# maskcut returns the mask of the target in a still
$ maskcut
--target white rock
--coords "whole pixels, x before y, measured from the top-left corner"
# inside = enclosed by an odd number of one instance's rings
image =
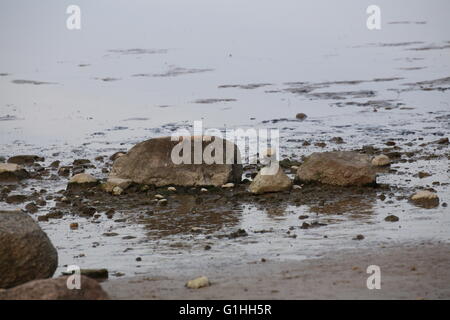
[[[373,166],[386,166],[390,164],[390,158],[388,156],[384,155],[379,155],[375,157],[374,157],[371,162]]]
[[[293,187],[292,188],[296,190],[302,189],[303,188],[299,185],[293,185]]]
[[[115,186],[112,190],[112,194],[115,195],[121,195],[124,190],[120,187],[119,186]]]
[[[419,191],[412,196],[411,199],[415,201],[424,200],[429,200],[438,199],[438,198],[437,194],[429,191],[423,190],[424,191]]]
[[[206,287],[210,285],[209,279],[205,276],[204,276],[191,280],[186,283],[186,287],[190,288],[191,289],[198,289],[204,287]]]
[[[209,191],[205,188],[201,188],[200,191],[203,192],[207,192]]]
[[[164,199],[164,196],[160,195],[161,194],[157,194],[153,197],[155,198],[161,200],[159,199]]]
[[[168,187],[167,190],[170,191],[175,192],[176,190],[176,188],[174,187]]]
[[[235,186],[234,183],[227,183],[223,185],[222,184],[222,188],[233,188]]]
[[[158,201],[158,204],[161,205],[167,205],[168,202],[167,199],[162,199]]]
[[[75,175],[70,179],[69,183],[83,184],[86,183],[96,183],[97,181],[97,179],[91,175],[89,174],[84,173],[80,173]]]
[[[291,169],[296,171],[296,169],[297,171],[299,167],[294,165],[295,166],[291,166]]]

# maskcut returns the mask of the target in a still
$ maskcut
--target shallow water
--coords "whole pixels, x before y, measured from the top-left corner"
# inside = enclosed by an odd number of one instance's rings
[[[147,138],[171,134],[176,128],[190,126],[194,120],[203,120],[205,127],[232,128],[276,128],[280,129],[282,157],[298,158],[311,152],[336,149],[353,150],[369,144],[381,148],[388,139],[395,141],[403,153],[413,152],[413,162],[395,162],[391,168],[398,171],[381,174],[378,181],[399,189],[398,195],[405,196],[422,187],[434,187],[443,203],[449,201],[449,149],[420,144],[450,136],[450,63],[448,1],[377,1],[382,11],[382,31],[369,31],[366,27],[366,5],[359,1],[235,1],[133,1],[77,1],[82,11],[82,31],[68,31],[65,26],[67,1],[41,1],[37,4],[6,0],[0,6],[0,156],[7,157],[18,154],[38,154],[44,156],[46,165],[59,158],[64,166],[79,158],[93,159],[98,155],[110,155]],[[298,215],[311,215],[313,205],[287,206],[272,214],[253,204],[239,203],[214,224],[206,213],[204,225],[213,229],[197,234],[190,231],[199,221],[158,217],[116,224],[102,215],[101,223],[84,223],[78,232],[70,231],[68,224],[80,218],[71,216],[40,223],[58,248],[61,272],[66,264],[77,264],[86,267],[102,267],[129,275],[175,269],[181,266],[197,268],[204,263],[222,265],[262,258],[284,259],[312,257],[341,248],[381,244],[385,241],[449,241],[450,222],[448,208],[421,209],[393,196],[384,201],[377,199],[381,191],[357,199],[329,199],[331,203],[345,201],[329,210],[343,214],[319,214],[317,219],[328,226],[300,231]],[[28,181],[23,190],[44,188],[52,192],[65,188],[67,179]],[[240,228],[245,228],[250,236],[236,239],[204,239],[208,233],[228,233]],[[400,216],[400,223],[383,222],[388,213]],[[421,179],[412,177],[419,171],[431,172],[432,177]],[[305,121],[294,120],[298,111],[309,115]],[[111,229],[121,235],[114,237],[100,236]],[[99,163],[91,172],[104,178]],[[336,135],[345,140],[344,144],[329,142]],[[365,234],[363,242],[350,240],[357,234]],[[44,213],[55,204],[50,201],[38,214]],[[123,240],[125,235],[134,235],[137,239]],[[313,145],[317,142],[326,142],[325,148]],[[273,228],[272,233],[253,232]],[[207,243],[213,248],[209,252],[203,249]],[[311,142],[311,146],[302,146],[304,140]],[[133,260],[138,256],[143,258],[140,263]]]

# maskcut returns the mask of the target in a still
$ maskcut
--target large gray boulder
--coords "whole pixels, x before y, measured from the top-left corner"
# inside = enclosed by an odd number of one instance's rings
[[[109,178],[110,180],[119,178],[131,181],[138,184],[144,184],[158,186],[165,186],[169,185],[178,186],[221,186],[229,182],[238,183],[241,181],[242,171],[242,164],[236,163],[236,159],[240,159],[240,155],[239,150],[235,144],[217,137],[202,136],[203,138],[193,137],[186,137],[184,141],[188,144],[185,150],[189,150],[189,144],[191,149],[191,157],[186,156],[183,152],[180,152],[182,144],[181,139],[176,141],[171,141],[171,137],[164,137],[151,139],[137,144],[124,155],[115,160]],[[215,163],[207,164],[204,160],[200,163],[195,163],[194,152],[198,155],[205,153],[217,156],[217,159],[222,159],[222,164]],[[188,163],[174,163],[173,156],[174,152],[179,160],[184,155]],[[223,146],[216,149],[223,152],[222,156],[218,153],[211,153],[212,145]],[[227,150],[232,150],[228,154],[234,157],[234,162],[227,161]]]
[[[370,157],[366,155],[350,151],[339,151],[333,152],[314,153],[307,157],[304,162],[299,168],[297,172],[296,179],[302,183],[316,182],[333,185],[346,186],[362,186],[376,183],[376,170],[371,164]]]
[[[33,219],[26,213],[19,210],[11,211],[0,210],[0,288],[9,288],[37,279],[48,278],[52,276],[56,270],[58,261],[57,252],[47,236]]]
[[[67,276],[54,279],[44,279],[31,281],[16,287],[6,290],[0,290],[0,300],[104,300],[108,299],[108,295],[103,290],[98,282],[85,276],[81,276],[80,283],[80,289],[68,289],[67,282],[69,277],[65,277]]]

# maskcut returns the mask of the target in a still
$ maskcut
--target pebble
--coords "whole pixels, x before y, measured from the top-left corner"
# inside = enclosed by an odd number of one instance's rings
[[[112,193],[112,194],[117,196],[122,194],[123,190],[121,187],[117,186],[113,188]]]
[[[235,186],[234,183],[227,183],[223,185],[222,184],[222,188],[233,188]]]
[[[296,119],[303,120],[307,118],[307,115],[304,113],[299,113],[297,114],[296,115]]]
[[[188,281],[185,286],[191,289],[198,289],[204,287],[210,286],[210,284],[209,279],[205,276],[204,276]]]

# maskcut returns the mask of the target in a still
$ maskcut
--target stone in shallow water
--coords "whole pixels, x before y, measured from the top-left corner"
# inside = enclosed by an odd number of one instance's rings
[[[270,174],[270,169],[266,167],[261,169],[250,185],[249,187],[249,191],[255,194],[259,194],[273,192],[278,192],[283,191],[290,190],[292,186],[292,182],[290,178],[285,174],[281,168],[278,169],[275,174]]]
[[[84,173],[80,173],[75,175],[70,179],[69,183],[75,183],[79,184],[88,183],[96,183],[97,181],[97,179],[91,175],[89,174]]]
[[[240,183],[243,166],[236,161],[240,158],[239,150],[235,144],[217,137],[200,136],[198,137],[184,137],[178,140],[172,141],[170,137],[155,138],[137,144],[124,155],[115,160],[109,178],[115,178],[128,179],[135,183],[158,186],[221,186],[229,182]],[[212,154],[213,146],[217,146],[217,150],[223,151],[221,157],[219,152],[213,153],[213,159],[217,154],[217,159],[222,159],[222,164],[216,163],[208,164],[205,160],[205,155]],[[174,161],[174,154],[177,160],[186,159],[185,164]],[[233,161],[228,160],[226,150],[232,150],[227,154],[233,157]],[[194,154],[200,155],[200,163],[194,158]],[[186,142],[184,150],[182,141]],[[190,149],[190,157],[188,152]]]
[[[411,196],[411,201],[416,205],[420,207],[427,208],[433,208],[438,206],[439,204],[439,198],[437,194],[433,192],[425,190],[424,190],[416,192],[414,195]]]
[[[350,151],[337,151],[333,152],[314,153],[307,157],[304,162],[297,171],[296,180],[305,183],[316,182],[333,185],[346,186],[358,186],[371,185],[376,183],[376,171],[371,164],[369,156]]]
[[[21,166],[17,164],[11,163],[0,163],[0,182],[17,182],[23,179],[25,179],[29,177],[29,173]]]
[[[10,158],[9,158],[7,162],[10,163],[22,165],[28,165],[32,164],[37,161],[39,162],[44,161],[44,158],[40,157],[36,155],[18,155]]]

